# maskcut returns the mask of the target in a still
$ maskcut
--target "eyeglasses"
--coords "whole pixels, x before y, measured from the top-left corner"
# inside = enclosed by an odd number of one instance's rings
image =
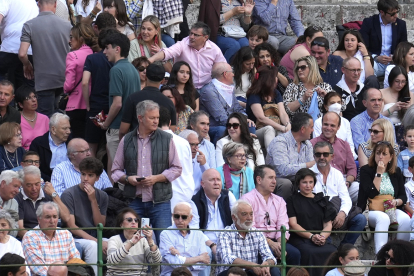
[[[141,66],[137,67],[137,70],[140,72],[142,72],[146,70],[146,67],[144,66]]]
[[[190,147],[198,147],[201,145],[197,143],[189,143],[190,145]]]
[[[188,215],[185,215],[175,214],[173,215],[174,219],[178,219],[176,220],[180,219],[181,216],[181,219],[185,221],[186,220],[188,219]]]
[[[21,161],[30,165],[35,164],[40,164],[40,161],[38,160],[32,160],[28,159],[28,160]]]
[[[239,154],[235,155],[232,155],[238,159],[241,159],[248,158],[248,155],[246,154]]]
[[[388,14],[392,17],[399,13],[400,11],[398,8],[397,11],[393,12],[394,13],[385,12],[385,14]]]
[[[353,73],[357,73],[359,74],[364,70],[362,69],[351,69],[346,67],[342,67],[349,71]]]
[[[301,65],[303,66],[298,66],[296,69],[296,71],[302,70],[301,71],[307,70],[305,69],[309,67],[309,65]]]
[[[138,218],[134,218],[128,217],[129,218],[125,218],[123,219],[130,223],[133,221],[136,223],[138,223]]]
[[[227,130],[228,129],[234,128],[232,129],[236,130],[238,129],[240,125],[239,123],[235,123],[231,124],[232,123],[227,123],[226,126]]]
[[[396,263],[395,259],[393,257],[392,259],[388,252],[390,251],[386,251],[385,254],[385,260],[389,260],[390,262],[390,264],[395,265]]]
[[[318,152],[314,153],[314,156],[318,158],[320,158],[323,154],[323,157],[327,158],[332,153],[328,152]]]
[[[195,34],[197,33],[190,32],[190,35],[188,36],[193,36],[197,38],[205,35],[202,34],[201,35],[199,34]]]
[[[404,85],[408,82],[405,81],[395,80],[394,83]]]
[[[74,151],[74,153],[81,153],[82,154],[90,152],[90,148],[87,149],[82,151]]]
[[[267,225],[271,225],[270,216],[268,212],[266,212],[265,215],[265,221],[266,219],[267,221]],[[266,225],[266,221],[265,222]]]
[[[375,134],[373,135],[377,135],[381,132],[385,132],[383,131],[376,130],[370,129],[368,129],[369,132]]]
[[[33,100],[38,99],[38,96],[36,95],[32,95],[34,96],[25,97],[25,100],[29,101],[27,100]]]

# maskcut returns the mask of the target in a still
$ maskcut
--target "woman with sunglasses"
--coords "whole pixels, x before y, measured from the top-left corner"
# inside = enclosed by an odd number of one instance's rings
[[[352,244],[346,243],[339,246],[337,251],[333,252],[329,257],[325,264],[327,266],[336,266],[338,267],[333,269],[329,268],[324,268],[323,272],[321,276],[340,276],[345,275],[344,270],[345,265],[352,261],[359,260],[359,253],[357,248]]]
[[[286,68],[288,72],[290,78],[293,79],[294,77],[294,68],[296,61],[300,58],[305,56],[309,56],[311,52],[310,47],[312,41],[317,37],[323,37],[322,29],[318,27],[314,26],[309,26],[304,32],[304,34],[297,39],[296,44],[281,58],[280,64]]]
[[[232,142],[240,143],[244,145],[248,152],[247,167],[251,168],[254,172],[255,167],[261,165],[265,164],[264,156],[258,139],[253,138],[250,134],[246,116],[240,113],[232,113],[228,118],[226,125],[226,129],[222,138],[216,142],[216,162],[217,166],[221,166],[225,164],[222,153],[222,150],[225,145]]]
[[[167,85],[175,85],[177,89],[182,96],[186,105],[190,106],[194,111],[199,111],[199,94],[195,88],[193,82],[192,75],[192,71],[190,66],[187,62],[183,61],[178,61],[173,65]]]
[[[189,106],[185,104],[183,99],[182,97],[174,85],[165,85],[161,88],[160,92],[172,101],[175,107],[177,119],[177,123],[175,133],[176,134],[178,135],[181,131],[187,128],[188,124],[188,119],[190,115],[194,112]]]
[[[287,212],[289,219],[289,226],[291,230],[298,230],[303,232],[290,232],[289,243],[298,249],[301,254],[301,259],[300,264],[303,266],[311,265],[320,266],[324,265],[325,261],[336,249],[331,243],[329,238],[332,227],[332,221],[336,216],[336,211],[332,203],[330,203],[328,198],[324,197],[323,193],[313,193],[313,189],[317,180],[314,172],[307,168],[302,168],[297,173],[295,179],[295,190],[300,192],[295,193],[287,199]],[[308,268],[309,276],[320,276],[322,272],[323,268]]]
[[[233,193],[237,200],[243,195],[251,191],[255,186],[253,179],[253,170],[246,166],[248,155],[247,155],[243,144],[234,142],[231,142],[223,146],[222,154],[224,162],[224,164],[216,169],[220,173],[223,184],[223,189],[229,190]]]
[[[376,263],[370,269],[368,276],[398,276],[413,275],[409,273],[409,267],[397,267],[399,266],[410,265],[414,264],[414,244],[406,241],[398,240],[398,239],[387,242],[376,255]],[[381,265],[385,267],[377,267]],[[394,267],[390,266],[398,266]]]
[[[10,170],[16,167],[20,166],[25,150],[22,146],[22,141],[21,128],[19,124],[14,122],[5,122],[0,125],[0,173],[5,170]]]
[[[388,88],[390,84],[388,80],[388,76],[393,68],[398,65],[403,67],[406,71],[408,76],[408,80],[409,88],[410,92],[414,93],[414,44],[407,42],[400,42],[397,46],[392,57],[393,63],[392,65],[388,65],[385,71],[384,82],[384,88]],[[413,98],[413,96],[410,97]]]
[[[367,164],[370,157],[372,153],[372,150],[378,142],[385,141],[389,143],[393,146],[395,152],[398,156],[399,149],[397,144],[395,144],[394,129],[393,125],[386,119],[376,119],[372,124],[369,130],[370,134],[370,139],[366,142],[360,144],[358,150],[358,156],[359,166],[361,167]]]
[[[349,30],[345,31],[340,42],[339,43],[337,48],[333,55],[340,56],[343,60],[350,57],[354,57],[359,60],[361,64],[361,68],[363,71],[360,75],[359,81],[364,84],[365,79],[370,76],[374,74],[374,70],[371,62],[371,58],[365,45],[362,37],[358,30],[354,29]]]
[[[148,67],[149,63],[148,58],[144,56],[143,56],[133,60],[132,65],[137,69],[139,73],[141,86],[141,91],[146,85],[146,79],[147,81],[146,72],[146,68]]]
[[[33,140],[37,137],[42,135],[49,131],[49,118],[46,116],[36,111],[38,106],[37,101],[37,96],[35,92],[34,87],[23,85],[18,88],[15,93],[15,100],[19,109],[21,110],[21,126],[22,142],[22,146],[25,150],[29,150],[30,145]]]
[[[392,198],[392,205],[397,208],[395,213],[398,224],[398,231],[410,231],[410,217],[403,211],[403,207],[407,201],[407,197],[404,186],[405,182],[401,169],[397,165],[397,153],[394,149],[392,144],[386,141],[382,141],[375,144],[367,165],[361,167],[360,172],[360,184],[357,206],[364,210],[367,208],[367,199],[373,199],[379,195],[390,195]],[[388,231],[390,224],[389,215],[382,211],[378,211],[370,210],[368,217],[369,226],[375,228],[375,231]],[[374,236],[375,246],[375,252],[379,252],[382,247],[388,240],[388,233],[381,233],[375,232]],[[409,241],[410,237],[410,233],[397,233],[396,239]]]
[[[132,23],[127,16],[125,2],[122,0],[103,0],[103,8],[104,12],[111,14],[116,20],[117,22],[117,29],[122,33],[126,35],[129,39],[130,40],[132,40],[136,38],[134,27]]]
[[[289,84],[283,96],[283,100],[286,112],[291,119],[297,112],[303,112],[307,113],[311,104],[314,93],[316,90],[319,110],[322,111],[323,101],[326,94],[333,91],[332,86],[324,82],[319,72],[319,68],[316,59],[312,56],[305,56],[296,60],[294,68],[294,79],[293,83]]]
[[[267,149],[270,143],[278,134],[288,132],[291,127],[289,119],[284,107],[282,98],[279,92],[276,88],[278,81],[277,77],[278,71],[278,67],[265,65],[259,68],[258,71],[257,78],[247,92],[247,101],[246,112],[249,119],[256,123],[256,134],[263,149]],[[271,116],[269,115],[268,111],[273,111]]]
[[[148,266],[138,265],[136,263],[160,263],[162,258],[159,249],[152,239],[153,230],[137,230],[141,227],[140,223],[140,219],[136,212],[131,208],[123,208],[117,216],[116,221],[116,225],[122,228],[133,228],[131,229],[118,230],[120,234],[110,238],[108,242],[107,257],[108,270],[106,274],[110,276],[119,275],[147,275]],[[144,225],[142,228],[149,228],[149,225]],[[156,266],[151,267],[156,269]]]

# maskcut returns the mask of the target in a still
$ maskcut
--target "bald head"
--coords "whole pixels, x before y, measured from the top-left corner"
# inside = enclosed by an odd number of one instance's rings
[[[206,181],[210,178],[213,177],[217,177],[221,178],[220,175],[220,173],[215,169],[211,168],[207,170],[202,174],[202,181]]]
[[[192,213],[192,209],[190,204],[186,202],[180,202],[176,204],[174,208],[174,213],[179,212],[184,212],[188,215],[190,215]]]
[[[67,276],[68,274],[68,270],[67,266],[61,265],[63,266],[50,266],[47,272],[47,276]]]
[[[212,78],[217,80],[227,85],[229,85],[233,84],[233,81],[234,75],[232,67],[227,63],[224,62],[214,63],[212,70]]]
[[[91,155],[89,145],[84,139],[78,138],[73,138],[68,144],[67,149],[67,153],[68,157],[74,166],[77,167],[81,161],[85,158],[90,156]]]

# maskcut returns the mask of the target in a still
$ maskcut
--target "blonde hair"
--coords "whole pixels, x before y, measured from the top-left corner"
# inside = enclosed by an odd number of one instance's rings
[[[392,124],[386,119],[377,119],[372,123],[371,128],[376,125],[378,125],[384,133],[384,136],[383,141],[385,141],[389,142],[392,146],[393,148],[395,147],[394,128]],[[375,146],[375,145],[371,140],[371,138],[369,138],[368,142],[367,140],[368,145],[367,149],[372,150]]]
[[[141,29],[142,29],[143,23],[148,22],[152,24],[157,31],[157,33],[155,37],[154,38],[154,43],[157,44],[161,49],[162,47],[161,28],[159,20],[156,16],[152,15],[148,15],[150,16],[146,16],[142,21],[141,25]],[[145,43],[142,38],[140,34],[139,33],[138,40],[139,44],[143,45]]]
[[[297,74],[297,69],[299,62],[304,61],[306,62],[309,68],[308,81],[314,85],[316,85],[324,82],[319,72],[319,68],[316,59],[312,56],[305,56],[296,60],[294,68],[294,83],[298,85],[300,81]]]

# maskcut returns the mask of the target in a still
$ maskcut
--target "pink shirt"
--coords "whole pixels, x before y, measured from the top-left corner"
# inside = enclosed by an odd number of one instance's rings
[[[264,198],[257,190],[258,189],[254,189],[248,193],[245,194],[240,198],[247,201],[252,205],[254,215],[254,219],[253,226],[259,230],[280,230],[283,224],[289,230],[289,221],[287,213],[286,203],[283,198],[278,196],[274,194],[270,194],[267,203]],[[271,239],[276,240],[281,236],[281,231],[277,232],[262,232],[266,237]],[[268,223],[268,219],[266,216],[266,211],[269,215],[270,225]],[[289,232],[286,232],[286,239],[288,239],[290,235]]]
[[[49,118],[41,113],[37,113],[37,117],[36,121],[35,126],[36,127],[32,128],[25,118],[21,115],[21,124],[22,142],[22,146],[25,150],[29,150],[30,145],[31,143],[36,137],[44,135],[48,130],[49,132]]]
[[[187,37],[168,48],[163,48],[162,50],[165,54],[165,60],[169,60],[173,58],[175,62],[182,61],[187,62],[190,66],[192,70],[192,74],[194,86],[199,89],[203,86],[211,81],[211,73],[213,64],[217,62],[227,62],[223,55],[219,47],[214,43],[209,40],[207,40],[203,48],[202,47],[199,51],[189,46],[189,37]]]
[[[87,56],[94,53],[88,45],[84,45],[76,51],[69,52],[66,58],[66,66],[64,88],[64,93],[72,92],[69,97],[68,103],[67,104],[66,111],[72,111],[78,109],[86,109],[86,105],[82,93],[82,84],[78,82],[82,79],[83,75],[83,70],[85,61]],[[91,87],[90,88],[91,84],[89,84],[89,92]]]
[[[146,177],[152,175],[151,159],[151,141],[150,139],[151,135],[145,138],[141,138],[138,133],[137,145],[138,143],[137,161],[138,165],[137,172],[137,177]],[[171,137],[169,152],[169,160],[170,168],[161,173],[167,178],[170,183],[181,175],[182,169],[176,148],[173,140]],[[124,168],[124,139],[123,137],[119,144],[112,166],[112,178],[115,182],[125,175]],[[152,187],[144,187],[141,185],[136,185],[136,195],[142,195],[142,202],[148,202],[153,200]]]
[[[306,42],[305,43],[294,45],[283,57],[280,62],[280,65],[284,66],[287,69],[289,77],[292,79],[294,79],[294,71],[293,73],[294,68],[295,62],[294,63],[290,57],[292,52],[296,47],[303,46],[308,50],[309,54],[311,51]]]

